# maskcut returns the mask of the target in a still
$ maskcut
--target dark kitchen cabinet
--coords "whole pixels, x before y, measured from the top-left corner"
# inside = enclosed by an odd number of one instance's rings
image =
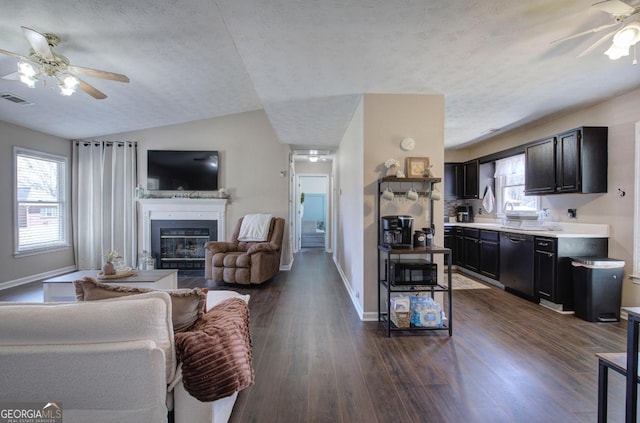
[[[464,254],[460,260],[462,266],[470,270],[495,280],[499,280],[499,257],[500,253],[499,246],[499,233],[496,231],[484,230],[469,228],[464,228],[463,233],[463,242],[462,242]]]
[[[480,265],[480,238],[478,229],[464,228],[464,267],[475,272],[479,273]]]
[[[473,160],[463,163],[445,163],[444,170],[444,191],[445,199],[456,199],[460,198],[467,199],[477,199],[481,198],[481,190],[484,190],[489,184],[493,189],[493,180],[495,167],[493,162],[481,164],[478,160]]]
[[[462,194],[462,188],[464,175],[463,174],[463,168],[462,163],[444,163],[444,176],[443,180],[444,188],[444,193],[445,199],[458,199]]]
[[[557,255],[557,247],[554,239],[540,238],[535,238],[534,245],[534,283],[538,293],[539,298],[545,299],[552,302],[558,302],[558,295],[555,282]]]
[[[465,262],[464,245],[464,232],[462,227],[456,227],[455,230],[454,253],[453,257],[453,261],[456,266],[464,266]]]
[[[467,199],[479,199],[479,160],[472,160],[462,164],[462,172],[463,176],[462,189],[462,198]]]
[[[526,158],[525,171],[525,195],[533,195],[563,193],[600,193],[607,192],[607,141],[608,127],[580,127],[528,145],[525,149]]]
[[[481,274],[495,280],[499,280],[499,271],[500,265],[499,258],[500,254],[499,233],[498,231],[480,230],[480,265],[479,269]]]
[[[556,176],[555,178],[556,165],[555,150],[556,138],[552,137],[541,141],[527,147],[525,151],[526,156],[525,163],[525,191],[526,195],[535,195],[555,192]]]
[[[574,310],[574,300],[572,274],[572,257],[607,257],[608,249],[608,238],[558,238],[534,237],[534,284],[539,298],[561,306],[563,310]]]
[[[447,248],[451,249],[452,253],[452,263],[456,264],[455,263],[455,230],[453,227],[449,226],[445,226],[443,231],[444,237],[444,247]]]

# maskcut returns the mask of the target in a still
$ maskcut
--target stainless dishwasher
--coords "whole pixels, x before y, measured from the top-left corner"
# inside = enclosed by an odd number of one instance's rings
[[[505,286],[505,290],[519,295],[531,300],[535,300],[534,275],[534,237],[530,235],[502,232],[500,242],[500,282]]]

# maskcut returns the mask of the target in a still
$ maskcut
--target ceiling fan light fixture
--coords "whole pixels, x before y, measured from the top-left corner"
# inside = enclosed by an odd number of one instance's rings
[[[609,48],[605,53],[611,60],[616,60],[624,56],[628,56],[630,47],[633,46],[640,41],[640,22],[632,22],[628,24],[614,35],[611,46]]]
[[[23,75],[26,76],[33,77],[36,75],[36,71],[30,63],[24,61],[20,61],[17,65],[18,71],[21,76]]]
[[[637,43],[640,39],[640,22],[631,22],[615,34],[613,40],[613,44],[623,46],[629,47]]]
[[[78,79],[73,76],[66,74],[68,75],[63,74],[58,78],[59,84],[60,94],[64,96],[69,96],[73,94],[76,90],[79,84]]]
[[[21,82],[28,86],[30,88],[34,88],[37,80],[38,79],[33,76],[32,76],[20,74],[19,78]]]
[[[629,47],[627,46],[623,46],[615,44],[612,44],[609,48],[604,54],[608,56],[610,60],[616,60],[624,56],[628,56],[629,54]]]

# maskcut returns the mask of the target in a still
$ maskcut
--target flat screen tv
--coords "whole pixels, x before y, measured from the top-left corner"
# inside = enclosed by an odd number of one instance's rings
[[[147,171],[147,190],[213,191],[218,190],[218,178],[219,164],[218,151],[148,150]]]

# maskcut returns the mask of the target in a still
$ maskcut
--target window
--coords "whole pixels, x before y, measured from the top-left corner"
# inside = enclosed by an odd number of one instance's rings
[[[14,147],[15,193],[16,202],[15,223],[15,255],[40,252],[68,246],[67,237],[67,218],[65,197],[66,187],[66,171],[67,161],[65,157]]]
[[[538,196],[525,196],[524,191],[525,185],[525,154],[520,154],[496,161],[495,179],[496,193],[496,214],[503,214],[507,211],[532,212],[538,212],[540,202]]]

